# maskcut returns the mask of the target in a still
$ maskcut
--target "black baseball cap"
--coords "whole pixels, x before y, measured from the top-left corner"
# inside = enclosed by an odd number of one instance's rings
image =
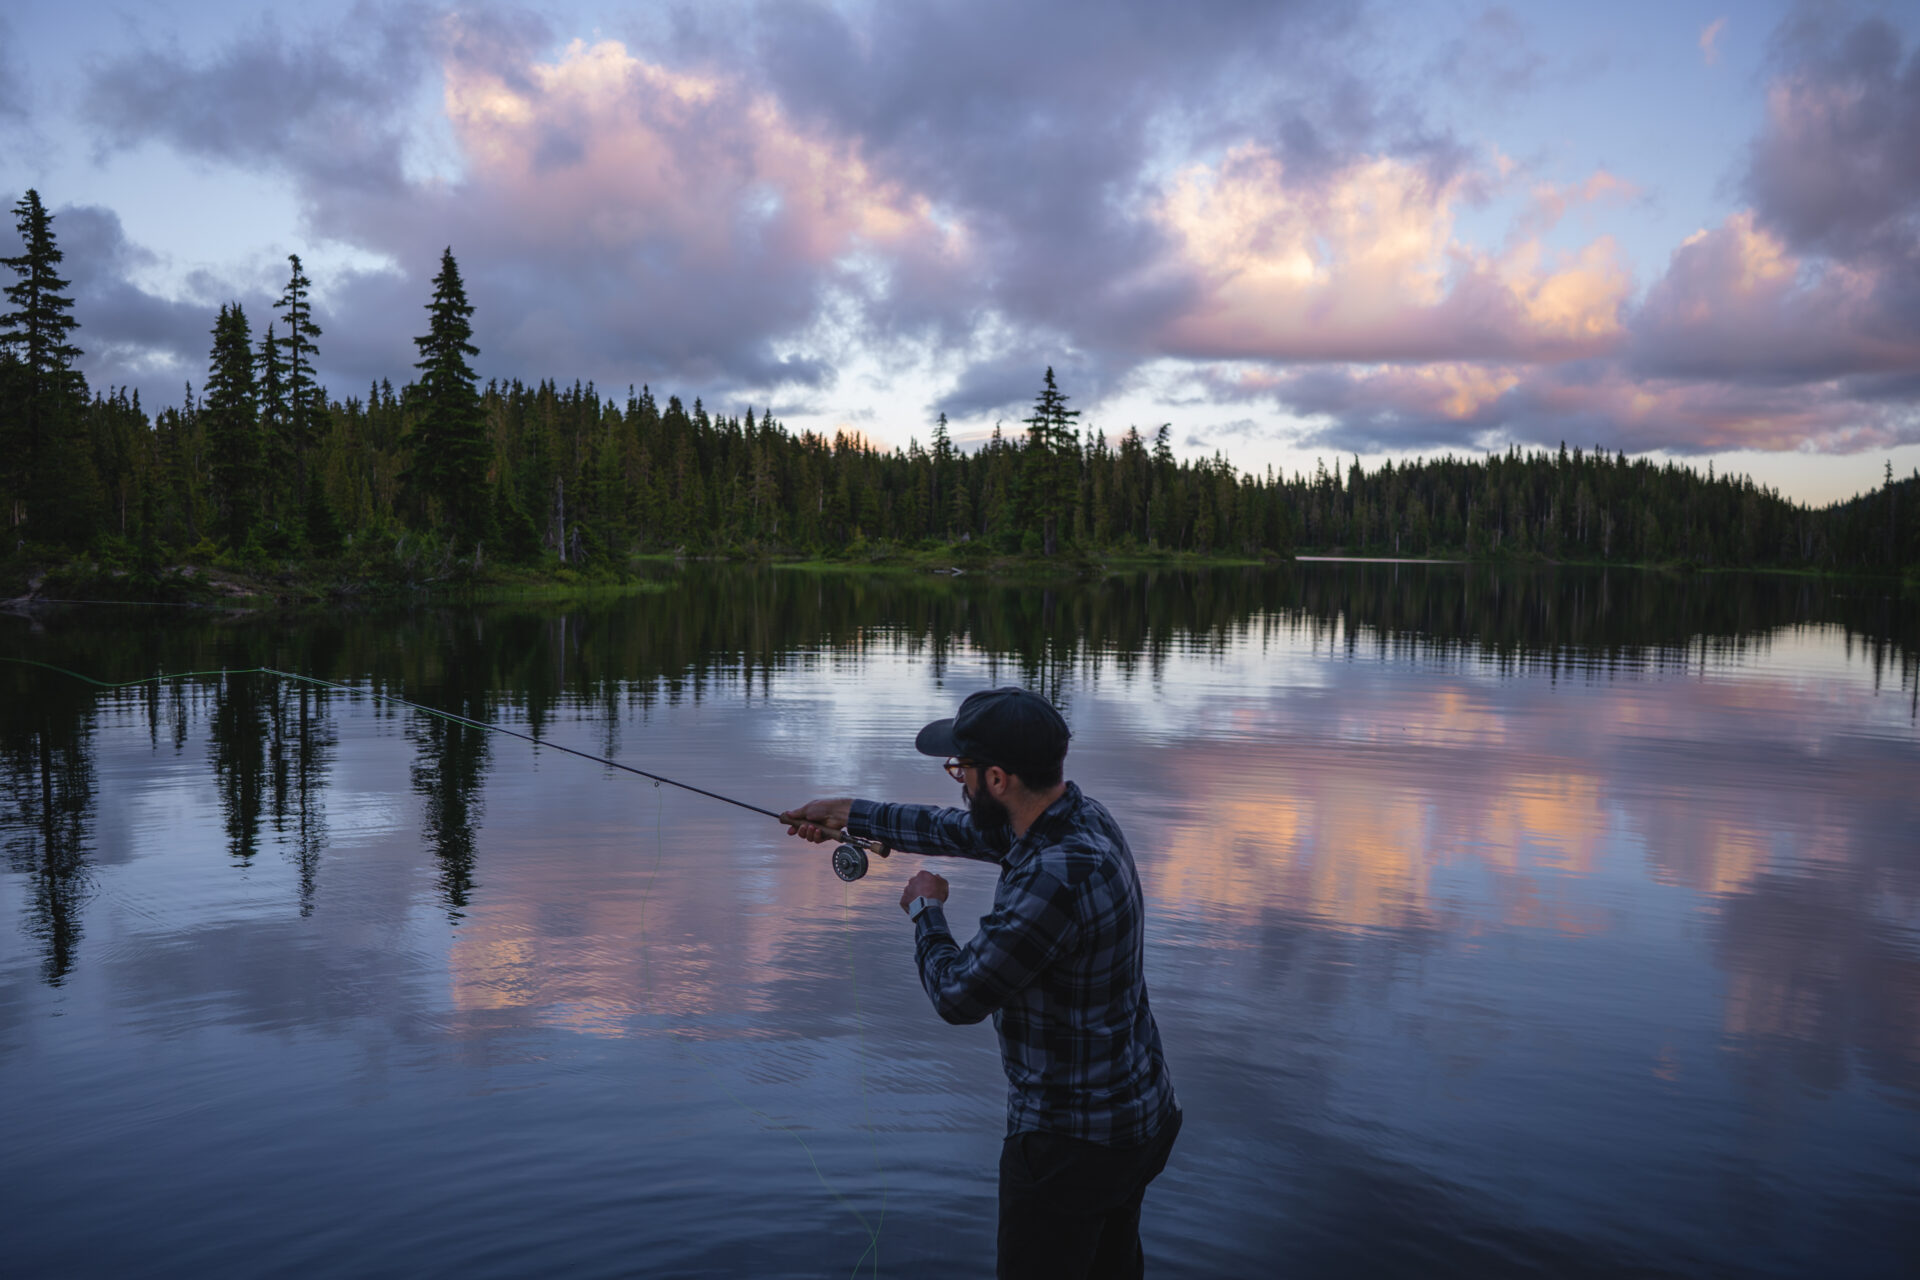
[[[965,699],[954,717],[932,722],[919,731],[915,744],[917,751],[936,758],[952,756],[1001,767],[1024,777],[1027,771],[1040,771],[1064,759],[1071,733],[1059,711],[1045,697],[1024,688],[1008,687],[978,691]]]

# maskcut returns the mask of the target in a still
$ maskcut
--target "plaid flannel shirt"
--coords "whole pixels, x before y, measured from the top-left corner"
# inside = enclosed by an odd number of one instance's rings
[[[939,904],[922,912],[916,924],[916,958],[922,984],[940,1017],[957,1025],[993,1018],[1009,1083],[1008,1134],[1039,1129],[1114,1147],[1133,1147],[1148,1142],[1177,1105],[1143,975],[1144,905],[1131,852],[1110,813],[1071,784],[1017,841],[1009,829],[981,830],[964,809],[854,801],[847,830],[909,851],[996,862],[1001,868],[992,911],[966,946],[956,943]]]

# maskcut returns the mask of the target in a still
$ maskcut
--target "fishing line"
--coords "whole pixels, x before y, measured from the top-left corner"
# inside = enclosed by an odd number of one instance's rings
[[[843,885],[843,933],[847,946],[850,980],[853,1000],[856,1041],[856,1067],[862,1106],[862,1126],[867,1131],[875,1175],[881,1184],[881,1205],[878,1222],[871,1232],[870,1250],[873,1261],[873,1274],[877,1278],[879,1266],[879,1236],[884,1224],[890,1190],[881,1170],[877,1140],[873,1125],[864,1068],[866,1057],[863,1020],[859,997],[857,958],[854,951],[854,936],[851,919],[851,881]],[[863,1254],[861,1260],[855,1260],[854,1275],[858,1273]]]
[[[564,746],[502,725],[488,723],[423,705],[392,695],[278,669],[259,667],[171,673],[124,682],[105,682],[52,664],[27,659],[7,657],[4,661],[51,670],[103,688],[118,689],[171,680],[210,676],[264,674],[348,693],[364,693],[375,699],[402,706],[455,723],[514,737],[685,790],[778,820],[780,813],[591,753]]]
[[[107,682],[49,663],[22,658],[0,657],[1,661],[53,671],[104,689],[121,689],[167,681],[202,677],[262,674],[351,694],[363,693],[370,698],[403,707],[453,723],[508,736],[620,770],[761,815],[782,820],[778,812],[593,753],[576,749],[501,725],[481,721],[374,690],[267,667],[234,668],[161,674],[124,682]],[[832,852],[832,865],[836,875],[844,881],[855,881],[867,874],[869,852],[885,857],[891,851],[881,842],[858,838],[841,831],[828,834],[841,841]]]
[[[850,885],[843,892],[843,914],[853,987],[857,1049],[856,1064],[862,1102],[863,1121],[873,1153],[875,1173],[881,1182],[881,1212],[873,1223],[828,1181],[813,1150],[796,1126],[783,1122],[745,1101],[725,1082],[718,1065],[699,1051],[681,1028],[667,1028],[675,1043],[706,1071],[709,1079],[740,1109],[772,1129],[789,1134],[802,1149],[821,1187],[857,1220],[869,1242],[854,1264],[849,1277],[858,1277],[863,1264],[872,1259],[872,1276],[879,1277],[879,1242],[890,1190],[881,1172],[877,1144],[868,1108],[864,1066],[865,1057],[864,1030],[860,1017],[856,966],[853,962]],[[652,991],[649,937],[646,918],[653,883],[664,856],[664,794],[656,781],[656,851],[641,892],[639,926],[643,993]]]
[[[0,655],[0,661],[52,671],[103,689],[122,689],[194,678],[262,674],[354,695],[359,694],[457,724],[506,735],[633,774],[653,782],[657,793],[663,784],[779,820],[779,813],[700,787],[500,725],[488,723],[373,690],[267,667],[229,668],[169,673],[122,682],[107,682],[51,663]],[[882,1178],[882,1207],[877,1221],[873,1222],[829,1183],[813,1151],[798,1129],[741,1100],[682,1034],[673,1037],[700,1063],[731,1101],[772,1128],[788,1133],[800,1145],[823,1189],[854,1216],[868,1236],[868,1245],[853,1266],[853,1276],[871,1259],[873,1276],[878,1276],[880,1230],[884,1223],[888,1190]],[[880,1172],[877,1142],[872,1126],[864,1071],[865,1049],[852,944],[850,887],[842,899],[853,985],[858,1067],[864,1127],[868,1134],[877,1176]],[[887,846],[838,832],[842,842],[833,852],[835,874],[848,884],[866,874],[868,850],[887,856]],[[654,879],[664,855],[663,792],[656,807],[656,854],[642,891],[640,917],[643,987],[651,989],[650,960],[647,953],[646,912]]]

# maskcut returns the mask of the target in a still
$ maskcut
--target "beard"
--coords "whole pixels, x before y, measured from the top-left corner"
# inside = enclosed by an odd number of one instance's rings
[[[983,831],[1009,826],[1011,822],[1011,814],[1006,805],[989,794],[983,785],[976,791],[962,791],[968,803],[969,813],[976,826]]]

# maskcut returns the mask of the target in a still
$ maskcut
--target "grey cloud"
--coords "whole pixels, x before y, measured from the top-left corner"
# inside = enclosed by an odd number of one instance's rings
[[[1190,6],[1086,0],[1036,6],[1004,0],[879,5],[865,27],[822,2],[787,0],[757,10],[758,75],[798,117],[859,140],[869,161],[957,214],[972,234],[979,262],[967,279],[908,280],[874,310],[881,328],[926,329],[951,340],[987,311],[1111,352],[1114,360],[1138,358],[1167,319],[1186,307],[1195,285],[1173,268],[1158,226],[1136,214],[1146,175],[1169,131],[1209,142],[1257,137],[1309,176],[1365,145],[1431,144],[1430,132],[1399,109],[1389,111],[1331,55],[1355,32],[1354,10],[1342,5],[1245,3]],[[732,43],[709,28],[694,52],[722,57]],[[976,402],[974,392],[956,392],[956,402]]]
[[[1041,175],[1052,160],[1110,147],[1126,153],[1140,145],[1132,130],[1167,105],[1220,104],[1252,88],[1273,83],[1283,71],[1310,64],[1321,43],[1348,21],[1337,6],[1230,3],[1171,8],[1143,1],[1075,0],[1037,7],[1010,0],[947,0],[876,7],[869,24],[858,31],[843,13],[813,0],[787,0],[758,8],[755,35],[761,73],[793,110],[861,137],[914,172],[916,185],[967,194],[972,177],[1015,179]],[[716,32],[706,48],[710,56],[732,56],[732,34]],[[1007,183],[996,198],[1026,199],[1030,193]]]
[[[554,37],[550,22],[542,15],[526,9],[502,5],[475,5],[462,6],[454,12],[459,20],[435,24],[442,50],[466,65],[484,69],[516,92],[531,88],[528,72],[528,52],[541,50],[551,44]]]
[[[1869,18],[1850,25],[1835,25],[1831,7],[1801,8],[1774,37],[1775,90],[1792,94],[1793,111],[1773,117],[1752,150],[1744,187],[1758,211],[1795,249],[1847,253],[1868,249],[1912,251],[1916,238],[1915,211],[1920,204],[1920,50],[1903,55],[1901,34],[1883,19]]]
[[[1315,366],[1295,371],[1286,377],[1274,396],[1278,404],[1289,412],[1304,418],[1325,420],[1302,436],[1300,444],[1371,453],[1451,446],[1471,446],[1497,423],[1499,413],[1484,411],[1466,420],[1450,418],[1382,394],[1379,388],[1338,366]]]
[[[1053,368],[1059,389],[1069,397],[1069,408],[1085,408],[1123,387],[1132,361],[1078,348],[1064,351],[1061,339],[1037,337],[1013,344],[997,355],[971,361],[952,389],[927,408],[929,417],[945,411],[955,421],[980,421],[996,415],[1015,421],[1028,413],[1042,386],[1046,369]]]
[[[1264,434],[1260,424],[1249,418],[1240,418],[1229,421],[1205,425],[1188,431],[1182,442],[1188,447],[1202,449],[1222,448],[1224,441],[1253,438]]]
[[[776,405],[763,406],[770,412],[775,412],[777,417],[783,419],[795,417],[815,417],[827,415],[833,411],[833,406],[823,400],[812,398],[802,399],[783,399]]]
[[[1259,138],[1309,182],[1367,145],[1392,150],[1410,139],[1426,159],[1437,136],[1400,108],[1388,109],[1330,53],[1355,35],[1357,18],[1349,5],[1252,3],[1191,6],[1080,1],[1036,7],[1004,0],[881,5],[863,25],[823,2],[783,0],[755,10],[756,75],[798,119],[859,141],[863,159],[948,212],[967,228],[974,259],[963,277],[912,260],[896,265],[889,291],[869,300],[865,317],[877,334],[962,346],[989,317],[1028,333],[1064,335],[1099,368],[1075,379],[1090,398],[1154,353],[1159,331],[1191,306],[1200,284],[1176,263],[1157,223],[1139,215],[1153,166],[1173,137],[1208,145]],[[994,358],[969,369],[933,408],[967,417],[1025,404],[1045,358]],[[730,10],[680,33],[681,51],[718,60],[735,56]]]
[[[1757,384],[1788,385],[1868,372],[1910,369],[1920,365],[1920,324],[1897,313],[1916,298],[1911,273],[1894,264],[1847,263],[1849,270],[1836,270],[1830,261],[1817,259],[1799,273],[1758,280],[1744,228],[1737,223],[1710,232],[1680,247],[1631,319],[1630,364],[1644,376],[1725,379]]]
[[[206,376],[214,319],[221,304],[240,304],[257,339],[275,319],[278,279],[266,286],[257,278],[224,276],[201,269],[188,274],[181,297],[160,296],[140,287],[129,277],[156,262],[156,254],[128,239],[116,212],[96,206],[66,206],[54,211],[54,232],[62,250],[81,327],[75,339],[84,352],[78,364],[94,388],[137,387],[150,404],[174,402],[184,381],[199,385]],[[336,397],[356,394],[381,377],[403,379],[411,373],[411,334],[422,327],[427,289],[390,273],[367,272],[328,282],[336,304],[314,307],[323,332],[318,373]]]
[[[52,225],[69,279],[82,289],[155,264],[158,259],[154,252],[127,240],[117,212],[100,206],[68,206],[54,211]]]
[[[725,320],[736,313],[723,301],[715,311],[649,309],[650,283],[673,283],[623,270],[598,285],[557,294],[551,280],[486,254],[482,235],[461,236],[478,228],[456,226],[451,236],[475,313],[475,340],[482,352],[476,363],[483,376],[598,380],[603,390],[646,382],[659,389],[720,402],[747,386],[768,393],[831,387],[837,371],[829,361],[779,352],[761,333],[726,333]],[[439,267],[438,249],[401,254],[402,272],[352,272],[328,283],[330,305],[318,314],[327,334],[321,341],[320,370],[339,394],[385,378],[398,381],[411,376],[415,337],[425,330],[430,274]],[[690,322],[686,329],[675,329],[676,317]]]
[[[1527,24],[1510,10],[1496,5],[1482,11],[1428,63],[1428,75],[1443,80],[1467,96],[1498,101],[1527,93],[1536,87],[1548,60],[1532,46]]]
[[[934,412],[946,412],[954,420],[1024,412],[1038,394],[1046,366],[1023,353],[990,360],[975,361],[968,366],[953,388],[932,407]],[[1061,371],[1056,365],[1056,379],[1060,379]]]
[[[97,206],[67,206],[53,211],[53,230],[62,251],[75,302],[74,315],[82,325],[75,338],[84,353],[78,365],[96,388],[124,385],[144,386],[150,395],[156,389],[177,390],[179,378],[200,381],[211,340],[209,335],[217,306],[156,296],[132,283],[128,275],[153,261],[153,253],[127,240],[117,213]],[[269,301],[263,294],[221,290],[221,301],[241,300],[251,315],[262,316]]]
[[[23,120],[27,119],[30,96],[27,88],[25,72],[20,60],[17,37],[9,20],[4,14],[0,14],[0,120]]]
[[[1868,375],[1846,379],[1840,384],[1848,398],[1867,403],[1904,403],[1910,405],[1920,404],[1920,367],[1889,374]]]
[[[784,388],[823,388],[832,385],[837,376],[837,369],[827,361],[794,356],[772,358],[760,372],[760,385]]]
[[[1844,382],[1839,385],[1753,386],[1730,382],[1646,381],[1627,377],[1616,360],[1587,360],[1525,370],[1514,385],[1463,415],[1443,411],[1445,393],[1402,371],[1358,372],[1347,366],[1318,366],[1287,371],[1265,386],[1279,407],[1318,423],[1297,439],[1300,445],[1369,452],[1479,447],[1498,440],[1548,446],[1564,441],[1636,453],[1655,450],[1686,454],[1746,448],[1785,449],[1810,441],[1832,451],[1847,452],[1920,441],[1920,411],[1909,401],[1872,398],[1872,388]],[[1637,402],[1650,391],[1660,400],[1650,413]],[[1775,424],[1757,431],[1753,423]]]
[[[400,265],[403,276],[355,280],[337,304],[345,314],[372,319],[361,346],[411,350],[392,316],[416,317],[442,244],[452,244],[474,303],[482,369],[505,376],[598,376],[611,385],[635,381],[668,382],[689,396],[748,388],[762,393],[830,387],[838,374],[831,355],[795,350],[794,338],[817,320],[829,289],[857,290],[858,282],[834,266],[811,262],[797,247],[797,215],[749,210],[754,192],[740,182],[749,123],[737,97],[724,95],[680,120],[654,89],[634,85],[621,108],[660,131],[680,168],[642,194],[645,202],[703,201],[724,233],[725,251],[696,255],[644,209],[624,208],[615,217],[553,227],[552,208],[517,208],[513,192],[487,188],[479,177],[450,189],[359,190],[312,187],[309,221],[321,235],[380,250]],[[465,69],[538,94],[529,73],[547,37],[541,22],[510,14],[478,21],[465,12],[450,24],[449,55]],[[532,155],[543,179],[561,180],[586,159],[591,124],[565,115],[544,123]],[[386,296],[404,290],[412,302]]]
[[[387,378],[399,386],[414,376],[412,365],[418,357],[412,339],[427,329],[426,305],[432,290],[426,282],[438,266],[437,253],[431,265],[422,264],[417,276],[381,271],[352,271],[325,282],[328,304],[314,308],[323,333],[318,342],[317,373],[335,399],[362,395],[367,387]],[[256,332],[264,326],[262,320],[254,320]]]
[[[657,340],[642,311],[619,301],[613,288],[557,306],[550,285],[528,271],[492,270],[487,254],[469,252],[456,234],[454,247],[475,313],[475,342],[482,350],[476,364],[483,377],[596,381],[602,394],[623,393],[627,384],[651,383],[657,391],[679,393],[689,406],[697,396],[715,405],[728,402],[742,384],[771,391],[830,386],[836,371],[827,362],[777,355],[769,349],[739,352],[729,361],[714,360],[711,352],[640,345]],[[403,271],[351,271],[328,281],[328,305],[316,311],[326,335],[320,339],[319,373],[336,397],[358,394],[384,378],[399,383],[413,376],[414,339],[426,330],[429,278],[439,265],[438,249],[402,257]]]
[[[396,120],[425,68],[433,26],[422,9],[409,5],[376,10],[363,3],[336,29],[290,37],[268,18],[204,64],[190,60],[179,49],[147,50],[108,61],[91,69],[84,94],[83,114],[104,150],[128,148],[150,140],[163,140],[184,153],[243,164],[266,164],[324,184],[391,186],[399,182],[403,140]]]
[[[1758,279],[1740,248],[1747,235],[1737,220],[1680,247],[1631,320],[1630,366],[1643,375],[1787,386],[1870,375],[1896,375],[1920,368],[1920,49],[1906,52],[1899,32],[1879,18],[1837,23],[1834,6],[1805,6],[1790,15],[1773,37],[1769,116],[1748,154],[1741,187],[1750,199],[1758,233],[1773,236],[1801,261],[1791,279]]]
[[[738,382],[766,388],[824,386],[835,376],[829,361],[779,349],[773,338],[802,329],[815,315],[821,282],[801,264],[781,260],[777,244],[712,273],[684,260],[677,245],[663,240],[610,247],[583,235],[531,243],[484,194],[413,186],[401,176],[402,129],[393,120],[438,51],[521,89],[549,34],[543,20],[509,9],[463,10],[455,22],[413,6],[376,15],[363,10],[337,31],[291,37],[264,25],[206,62],[191,61],[174,49],[123,59],[94,69],[87,95],[88,116],[112,148],[158,138],[189,154],[283,169],[301,185],[313,233],[385,253],[400,265],[400,273],[368,272],[317,282],[332,304],[322,310],[321,374],[343,387],[408,374],[439,249],[450,242],[460,257],[476,307],[484,369],[506,376],[610,375],[640,380],[671,374],[680,386]],[[545,137],[540,162],[558,171],[579,161],[582,143],[560,126]],[[103,301],[127,307],[129,326],[152,310],[145,298],[124,295]]]

